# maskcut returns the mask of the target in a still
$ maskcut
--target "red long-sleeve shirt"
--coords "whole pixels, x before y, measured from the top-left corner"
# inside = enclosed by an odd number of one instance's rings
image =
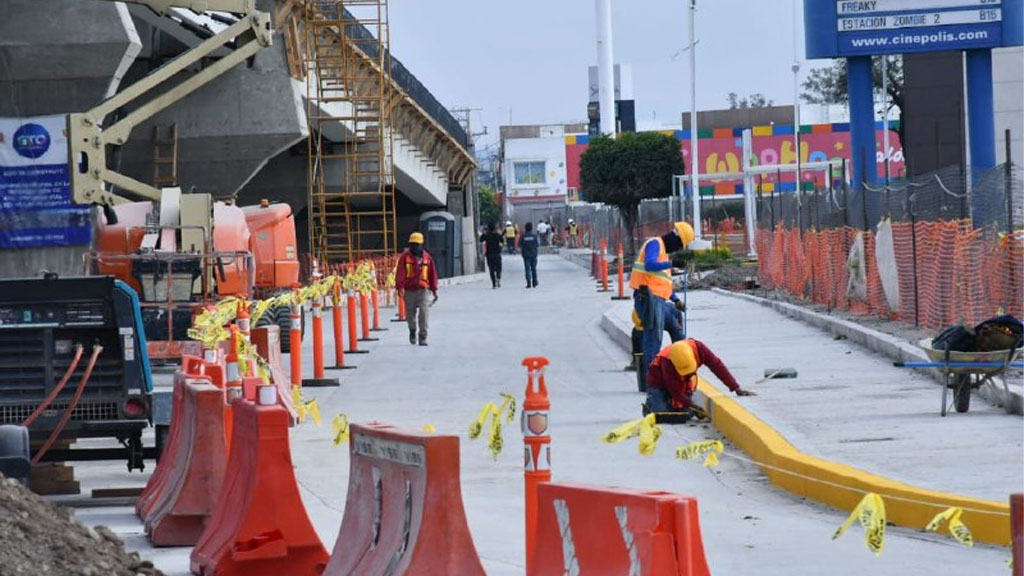
[[[399,289],[408,291],[429,290],[436,293],[438,287],[438,276],[435,263],[429,253],[424,249],[421,258],[417,258],[407,249],[402,255],[398,263],[396,273],[396,285]]]
[[[649,388],[657,388],[667,390],[677,408],[686,408],[692,405],[688,383],[690,378],[696,378],[696,374],[685,376],[679,373],[675,368],[672,362],[666,355],[658,354],[648,370],[646,381]],[[696,367],[707,366],[724,385],[734,392],[741,387],[722,361],[704,343],[694,339],[697,349],[698,363]]]

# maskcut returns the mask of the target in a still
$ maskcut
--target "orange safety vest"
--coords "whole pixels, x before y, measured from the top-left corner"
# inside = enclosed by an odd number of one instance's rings
[[[647,245],[651,242],[657,242],[659,247],[658,262],[670,262],[663,240],[659,236],[646,241],[639,252],[633,266],[630,278],[630,287],[635,290],[643,286],[647,286],[651,293],[664,299],[672,298],[673,286],[671,276],[671,267],[658,271],[649,271],[645,270],[644,256],[646,252]]]
[[[425,257],[420,267],[420,278],[419,285],[421,289],[425,289],[429,287],[429,268]],[[416,259],[412,254],[407,254],[405,266],[406,266],[406,278],[412,278],[414,275],[413,268],[416,263]]]

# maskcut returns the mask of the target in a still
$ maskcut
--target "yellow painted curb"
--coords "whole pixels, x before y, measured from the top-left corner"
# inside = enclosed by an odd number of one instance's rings
[[[786,490],[847,511],[853,510],[866,492],[872,492],[881,496],[885,502],[887,520],[899,526],[922,531],[935,515],[950,507],[964,508],[962,519],[977,541],[1008,547],[1011,538],[1009,504],[920,488],[801,452],[775,430],[711,384],[701,379],[694,399],[697,404],[702,402],[714,425],[730,440],[761,465],[762,470],[774,484]]]

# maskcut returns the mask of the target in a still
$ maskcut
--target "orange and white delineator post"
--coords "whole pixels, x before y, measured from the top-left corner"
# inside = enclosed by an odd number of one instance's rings
[[[231,324],[230,329],[229,347],[226,357],[225,384],[226,400],[228,404],[242,398],[243,394],[243,385],[241,372],[239,364],[238,349],[238,345],[239,331],[237,326]]]
[[[600,242],[599,262],[600,286],[599,292],[606,292],[610,291],[608,281],[607,243],[607,239],[602,238]]]
[[[340,386],[338,378],[329,378],[325,377],[324,354],[324,340],[322,311],[325,298],[321,295],[316,295],[312,300],[311,307],[312,315],[312,338],[314,371],[313,378],[302,380],[302,387],[327,387]]]
[[[344,354],[344,332],[342,324],[341,284],[340,280],[335,282],[333,286],[332,299],[333,303],[332,310],[332,325],[334,340],[335,364],[331,369],[353,369],[357,367],[345,365]]]
[[[368,353],[368,351],[358,349],[358,333],[356,303],[357,296],[355,290],[349,290],[346,297],[347,305],[347,316],[349,343],[349,347],[347,351],[350,354],[357,354]]]
[[[617,246],[617,282],[618,286],[617,291],[617,295],[612,297],[612,300],[626,300],[630,298],[624,295],[624,257],[623,246],[620,241]]]
[[[290,358],[291,378],[291,383],[293,387],[302,385],[302,352],[301,339],[302,335],[301,322],[303,312],[302,311],[302,303],[293,301],[290,308],[290,342],[292,343],[289,354]]]
[[[359,301],[359,306],[361,325],[361,332],[362,336],[359,340],[365,342],[376,341],[377,339],[370,336],[370,324],[369,297],[364,293],[360,291],[358,295]]]
[[[550,363],[546,357],[527,357],[521,363],[528,369],[528,380],[521,413],[521,423],[524,445],[525,519],[526,551],[526,574],[532,574],[533,555],[537,545],[536,541],[538,510],[538,497],[537,488],[540,483],[551,481],[552,476],[550,466],[550,447],[551,439],[548,432],[550,402],[544,378],[544,368]]]

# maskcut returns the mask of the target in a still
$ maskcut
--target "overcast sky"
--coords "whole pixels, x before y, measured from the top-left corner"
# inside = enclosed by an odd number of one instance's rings
[[[496,141],[498,125],[548,123],[585,120],[587,98],[587,66],[596,64],[595,0],[390,0],[391,43],[395,55],[449,108],[457,106],[482,109],[472,114],[475,133],[486,123],[490,135],[476,139],[479,146]],[[697,39],[698,109],[727,108],[726,96],[732,91],[743,95],[760,91],[780,105],[793,101],[792,63],[794,31],[803,57],[802,3],[799,29],[794,30],[793,0],[698,0]],[[688,45],[686,0],[613,0],[613,47],[616,62],[632,64],[637,119],[678,124],[681,112],[689,109],[689,56],[680,50]],[[805,61],[801,74],[809,67]]]

